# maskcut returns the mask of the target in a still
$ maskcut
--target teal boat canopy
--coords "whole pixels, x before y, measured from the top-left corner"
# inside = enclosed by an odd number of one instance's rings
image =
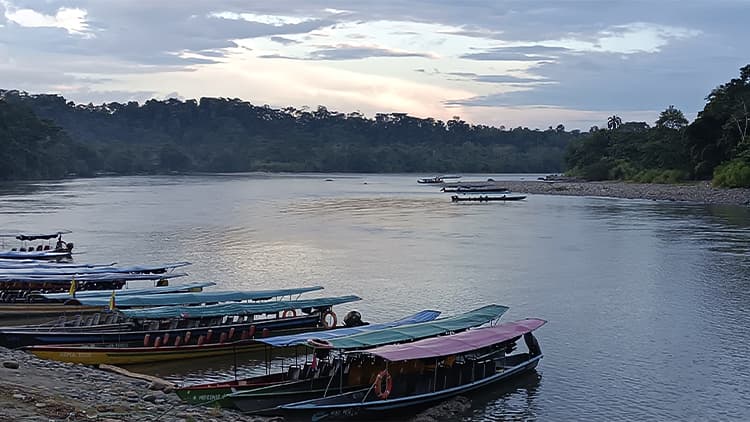
[[[136,319],[195,318],[271,314],[291,310],[323,309],[336,305],[361,300],[359,296],[349,295],[347,296],[318,298],[302,300],[276,301],[253,303],[230,303],[213,305],[191,306],[168,306],[140,309],[124,309],[118,310],[125,316]]]
[[[183,292],[187,292],[195,289],[199,289],[216,285],[216,282],[191,282],[182,284],[157,287],[139,288],[114,290],[116,297],[120,297],[132,295],[144,295]],[[108,301],[113,290],[92,290],[75,292],[75,299],[84,298],[105,297]],[[67,292],[63,293],[59,293],[39,294],[46,299],[73,299],[74,297]]]
[[[250,300],[256,301],[267,300],[278,297],[290,296],[324,289],[321,286],[284,289],[251,291],[229,291],[195,292],[154,294],[126,295],[120,298],[115,290],[115,307],[128,307],[167,306],[209,304],[223,302],[236,302]],[[108,306],[110,302],[111,292],[108,296],[80,297],[76,296],[75,300],[83,306]]]
[[[348,336],[356,334],[388,328],[431,321],[435,320],[440,315],[440,311],[430,310],[424,310],[415,314],[392,322],[340,328],[333,330],[315,333],[316,340],[328,340],[334,338]],[[310,332],[256,339],[258,341],[276,347],[284,347],[300,345],[307,343],[311,336]]]
[[[492,304],[455,316],[437,319],[433,321],[378,330],[349,336],[330,339],[325,342],[325,347],[342,350],[362,349],[395,343],[400,343],[461,331],[484,324],[501,317],[509,308],[505,306]],[[314,340],[309,344],[314,347],[319,347],[321,343]]]

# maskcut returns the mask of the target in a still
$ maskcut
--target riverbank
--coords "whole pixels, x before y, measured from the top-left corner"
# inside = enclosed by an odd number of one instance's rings
[[[284,418],[268,418],[248,416],[233,411],[201,406],[186,405],[164,385],[145,380],[136,379],[86,366],[41,360],[26,352],[0,348],[0,418],[0,422],[15,421],[89,420],[107,422],[142,421],[157,420],[165,422],[215,421],[244,422],[261,422],[282,421]]]
[[[702,204],[750,205],[750,189],[746,188],[725,189],[712,187],[709,182],[698,182],[682,184],[651,184],[620,182],[572,182],[562,181],[558,182],[540,181],[504,181],[499,183],[514,192],[534,194],[544,194],[578,196],[589,196],[672,201],[681,201]]]

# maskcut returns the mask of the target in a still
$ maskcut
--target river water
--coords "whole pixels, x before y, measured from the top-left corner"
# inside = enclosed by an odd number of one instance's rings
[[[416,185],[417,175],[222,175],[102,178],[0,185],[0,223],[3,232],[71,229],[78,262],[156,263],[183,260],[191,261],[189,281],[215,280],[221,289],[259,289],[321,284],[325,295],[359,294],[363,301],[336,308],[339,315],[355,307],[371,322],[391,320],[424,308],[439,309],[447,316],[493,302],[511,306],[503,321],[536,316],[550,321],[536,333],[545,355],[536,373],[474,396],[469,420],[750,420],[750,210],[743,208],[618,199],[532,195],[525,201],[510,203],[454,204],[434,187]],[[143,369],[167,378],[192,382],[225,377],[234,364],[216,358],[198,366],[184,362]],[[244,360],[237,371],[254,374],[259,368]],[[535,176],[495,175],[496,180]]]

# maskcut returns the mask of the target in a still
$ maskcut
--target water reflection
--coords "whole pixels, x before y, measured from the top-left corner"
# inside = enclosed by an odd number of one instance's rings
[[[187,269],[191,280],[215,280],[221,289],[258,289],[320,284],[326,288],[322,295],[358,294],[365,300],[337,310],[339,316],[355,306],[371,323],[392,320],[422,309],[439,309],[449,316],[490,302],[511,306],[504,320],[536,316],[551,321],[538,334],[545,356],[538,368],[544,379],[511,385],[507,391],[494,388],[472,397],[474,408],[465,420],[537,419],[542,420],[724,420],[750,417],[750,355],[745,350],[750,341],[750,278],[750,210],[746,207],[719,207],[648,201],[532,195],[525,202],[455,207],[448,196],[415,183],[414,175],[283,175],[245,175],[145,177],[73,180],[56,183],[1,185],[0,222],[4,230],[35,231],[70,229],[81,260],[92,262],[149,263],[187,259],[196,263]],[[196,382],[233,376],[233,358],[218,358],[190,368],[182,362],[152,366],[162,376]],[[237,368],[241,376],[263,373],[262,357],[245,357]]]
[[[539,416],[536,401],[542,378],[541,374],[536,371],[532,371],[513,378],[502,384],[481,390],[471,395],[472,413],[470,417],[463,418],[465,420],[506,421],[522,421],[535,420]]]

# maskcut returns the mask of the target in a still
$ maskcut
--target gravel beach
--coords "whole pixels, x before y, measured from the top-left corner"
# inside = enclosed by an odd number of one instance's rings
[[[618,198],[677,201],[682,201],[701,204],[750,205],[750,189],[744,188],[724,189],[712,187],[709,182],[698,182],[682,184],[650,184],[619,182],[579,182],[557,181],[504,181],[498,183],[514,192],[534,194],[545,194],[579,196],[613,197]]]
[[[284,418],[268,418],[248,416],[233,411],[201,406],[192,406],[185,404],[173,393],[156,389],[163,386],[86,366],[41,360],[26,352],[0,348],[0,421],[100,421],[105,422],[128,421],[184,421],[226,421],[231,422],[248,421],[259,422],[282,421]]]

